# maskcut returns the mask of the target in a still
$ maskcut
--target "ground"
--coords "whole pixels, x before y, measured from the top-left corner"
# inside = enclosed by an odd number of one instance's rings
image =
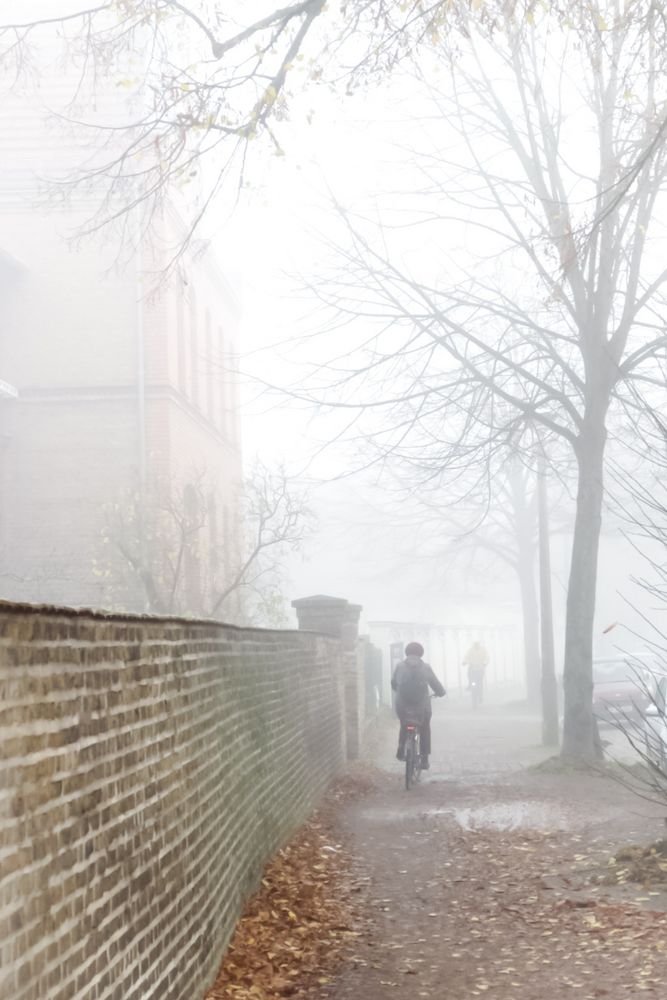
[[[659,879],[648,876],[645,885],[629,881],[628,866],[613,861],[620,846],[653,842],[664,836],[667,808],[637,799],[613,777],[592,773],[569,773],[543,763],[548,755],[539,745],[539,722],[530,715],[500,705],[474,714],[462,706],[438,703],[434,714],[432,768],[415,789],[405,792],[400,764],[394,760],[394,725],[381,727],[372,782],[358,795],[337,795],[335,818],[329,809],[325,825],[334,823],[338,864],[328,875],[331,894],[339,894],[344,910],[337,912],[335,929],[317,970],[281,969],[279,990],[264,978],[249,995],[266,998],[290,995],[316,1000],[376,1000],[409,996],[456,1000],[484,996],[498,1000],[559,1000],[570,997],[613,1000],[667,995],[667,896]],[[614,739],[617,754],[624,756],[623,744]]]

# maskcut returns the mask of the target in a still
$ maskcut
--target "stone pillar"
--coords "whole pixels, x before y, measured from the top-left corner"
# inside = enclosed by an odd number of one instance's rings
[[[343,669],[343,689],[347,759],[357,759],[361,753],[365,717],[363,656],[360,647],[358,630],[362,605],[351,604],[344,599],[323,595],[316,595],[292,601],[292,606],[296,611],[299,629],[320,632],[334,636],[341,641]]]
[[[347,610],[350,606],[348,600],[322,595],[316,595],[295,600],[291,603],[297,615],[299,629],[324,633],[341,638],[341,632],[347,617]]]
[[[364,682],[365,716],[367,721],[377,717],[379,706],[382,702],[383,662],[381,650],[372,644],[368,635],[360,636],[360,646],[362,651],[364,671]]]

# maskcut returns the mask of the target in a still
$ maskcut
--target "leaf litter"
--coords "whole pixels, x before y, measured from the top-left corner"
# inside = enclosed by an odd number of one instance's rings
[[[408,995],[436,1000],[491,997],[495,1000],[540,1000],[544,997],[601,1000],[665,996],[667,980],[667,914],[660,910],[642,877],[644,896],[628,897],[627,873],[615,878],[646,853],[651,865],[667,862],[658,846],[617,851],[608,866],[617,884],[607,889],[598,878],[601,854],[608,863],[610,851],[600,851],[599,839],[571,832],[463,830],[440,818],[439,829],[422,823],[399,826],[381,819],[375,794],[359,808],[354,801],[375,787],[354,782],[335,789],[327,805],[268,866],[261,889],[249,903],[208,1000],[277,1000],[281,997],[381,1000]],[[361,820],[354,853],[363,860],[363,879],[333,813],[337,807]]]
[[[630,845],[617,850],[614,856],[610,858],[608,864],[609,870],[600,880],[601,884],[607,885],[622,884],[632,882],[642,884],[647,890],[654,886],[667,887],[667,839],[663,839],[647,846]]]
[[[461,956],[460,971],[469,984],[470,996],[480,996],[491,990],[493,996],[521,1000],[545,995],[568,996],[571,992],[585,1000],[606,996],[614,1000],[645,993],[663,997],[667,980],[667,914],[641,906],[634,900],[619,901],[596,897],[597,887],[589,885],[586,878],[587,849],[580,850],[577,839],[563,834],[483,832],[474,839],[453,837],[452,864],[468,867],[469,880],[486,884],[484,895],[463,894],[456,908],[458,923],[442,936],[445,947],[450,933],[452,946]],[[471,979],[470,968],[472,958],[479,973]],[[480,922],[481,933],[472,926]]]
[[[526,798],[525,777],[518,775],[502,786],[424,785],[416,812],[405,802],[403,819],[387,820],[391,807],[400,804],[396,791],[375,793],[370,801],[351,806],[347,817],[371,881],[373,899],[363,897],[369,928],[356,948],[365,963],[341,966],[333,984],[313,987],[307,999],[380,1000],[410,996],[443,1000],[468,1000],[482,996],[499,1000],[564,1000],[571,996],[585,1000],[623,1000],[645,996],[663,1000],[667,992],[667,915],[650,894],[632,896],[631,886],[607,888],[595,882],[601,863],[609,860],[610,837],[619,832],[597,821],[595,796],[612,794],[584,777],[579,803],[572,803],[573,826],[553,831],[526,829],[461,829],[453,819],[460,799],[481,807],[487,798]],[[450,812],[441,810],[444,795]]]
[[[346,803],[368,792],[375,781],[372,771],[360,769],[345,775],[334,784],[323,805],[286,846],[277,852],[266,868],[258,891],[250,898],[240,919],[214,984],[206,994],[205,1000],[278,1000],[285,997],[303,998],[311,986],[325,986],[345,955],[352,962],[354,945],[363,932],[358,901],[365,885],[363,877],[355,876],[353,864],[344,844],[339,843],[335,812]]]

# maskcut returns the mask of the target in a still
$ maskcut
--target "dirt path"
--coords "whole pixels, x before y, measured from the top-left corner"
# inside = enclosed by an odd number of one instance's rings
[[[409,794],[403,790],[400,765],[393,761],[393,732],[382,744],[378,758],[386,768],[372,794],[345,807],[339,817],[345,842],[354,859],[355,875],[369,885],[363,901],[367,921],[337,978],[318,986],[311,1000],[374,1000],[410,996],[457,1000],[484,995],[499,1000],[557,1000],[572,996],[588,1000],[667,996],[667,898],[657,887],[623,883],[623,870],[614,869],[613,885],[605,885],[610,855],[619,844],[654,840],[665,834],[664,811],[641,802],[613,781],[593,775],[542,774],[526,768],[544,758],[536,720],[499,711],[474,716],[440,708],[434,720],[434,766],[421,785]]]

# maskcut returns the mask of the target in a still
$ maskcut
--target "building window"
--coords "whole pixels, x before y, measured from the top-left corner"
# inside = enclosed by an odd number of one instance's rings
[[[183,503],[185,536],[184,541],[184,574],[186,610],[191,613],[200,613],[202,604],[200,556],[200,539],[201,515],[199,495],[193,485],[189,484],[184,488]]]
[[[217,411],[216,420],[218,426],[222,433],[226,434],[226,420],[225,405],[226,401],[225,392],[225,383],[226,371],[223,332],[221,327],[217,328],[216,376],[215,378]]]
[[[176,316],[177,331],[176,329],[177,343],[176,359],[177,367],[177,385],[180,392],[185,394],[187,390],[187,356],[186,339],[187,341],[185,318],[184,287],[184,281],[180,281],[177,291]]]
[[[232,542],[231,538],[229,508],[225,505],[223,512],[223,550],[224,560],[225,582],[228,585],[231,579],[232,567]]]
[[[194,288],[191,287],[190,296],[190,393],[192,401],[195,405],[199,405],[199,364],[198,341],[197,308],[197,302]]]
[[[205,314],[205,331],[206,345],[205,349],[206,353],[205,363],[206,367],[206,408],[210,422],[215,422],[215,401],[213,391],[213,367],[214,363],[213,354],[211,322],[210,310],[207,308]]]
[[[237,372],[238,360],[233,344],[230,344],[229,363],[226,373],[227,374],[228,434],[230,441],[235,444],[238,442],[238,391]]]
[[[209,539],[209,570],[211,589],[215,590],[217,582],[219,566],[219,547],[218,526],[217,503],[216,498],[214,493],[210,493],[208,499]]]

